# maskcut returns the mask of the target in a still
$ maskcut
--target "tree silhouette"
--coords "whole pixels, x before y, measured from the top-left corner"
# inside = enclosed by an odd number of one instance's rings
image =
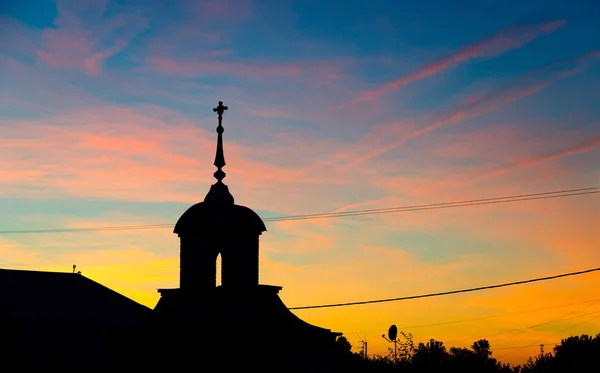
[[[352,350],[352,345],[345,336],[339,336],[336,340],[334,346],[334,356],[339,359],[346,359],[350,358],[353,354],[351,350]]]
[[[355,372],[378,372],[435,373],[457,372],[464,373],[541,373],[586,372],[599,371],[598,356],[600,356],[600,333],[593,338],[588,335],[574,336],[562,340],[560,344],[554,347],[552,352],[542,353],[529,359],[523,366],[512,366],[508,364],[504,364],[492,357],[492,348],[488,340],[482,339],[474,342],[470,348],[454,347],[447,349],[443,342],[432,339],[425,343],[420,343],[414,348],[413,338],[411,334],[400,332],[404,339],[398,342],[400,358],[394,360],[393,348],[389,355],[370,357],[366,359],[359,354],[350,352],[352,345],[345,337],[339,337],[336,343],[336,371],[348,373]]]
[[[486,359],[490,357],[491,357],[492,353],[490,348],[490,344],[486,339],[482,339],[473,343],[472,347],[471,347],[476,354],[478,356]]]
[[[541,354],[533,358],[529,358],[523,368],[522,373],[548,373],[571,372],[581,372],[596,371],[600,370],[600,365],[598,361],[598,356],[600,356],[600,333],[594,337],[584,334],[580,336],[573,336],[562,340],[560,344],[555,346],[552,353]]]
[[[415,353],[416,349],[414,342],[414,338],[412,334],[401,331],[398,333],[404,338],[397,341],[397,362],[404,365],[411,362]],[[393,350],[390,348],[390,355],[393,355]]]
[[[428,372],[431,371],[442,371],[448,360],[449,355],[443,342],[432,339],[425,344],[423,343],[419,343],[412,360],[412,365],[419,370]]]

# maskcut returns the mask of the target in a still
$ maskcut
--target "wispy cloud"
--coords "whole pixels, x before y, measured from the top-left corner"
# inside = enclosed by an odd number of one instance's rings
[[[600,148],[600,136],[596,136],[574,145],[569,146],[560,150],[538,156],[523,158],[505,166],[492,170],[482,172],[472,175],[473,180],[501,176],[522,168],[531,167],[565,157],[588,152],[593,151]]]
[[[121,51],[139,34],[148,27],[148,19],[141,14],[131,13],[118,13],[113,16],[105,16],[107,1],[91,1],[85,7],[77,2],[61,1],[57,3],[58,14],[55,23],[55,27],[44,30],[42,34],[42,45],[37,51],[37,58],[53,68],[75,68],[80,69],[93,76],[98,76],[101,72],[103,61]],[[87,18],[81,18],[79,14],[85,14]]]
[[[110,199],[192,201],[203,197],[203,192],[197,190],[197,185],[209,185],[214,181],[211,177],[214,170],[209,160],[214,157],[215,137],[214,132],[198,128],[195,122],[180,113],[146,105],[136,109],[107,104],[103,107],[81,108],[46,117],[43,121],[29,120],[2,121],[0,142],[3,155],[0,159],[0,176],[4,182],[1,186],[0,194],[36,198],[47,198],[61,196],[106,198]],[[226,157],[233,160],[226,168],[228,183],[232,184],[237,197],[251,195],[254,188],[258,189],[258,195],[269,194],[272,189],[283,185],[312,186],[341,184],[345,179],[327,175],[321,170],[314,172],[314,163],[318,156],[302,157],[302,150],[298,146],[288,162],[269,162],[264,159],[280,158],[291,147],[290,142],[300,145],[299,135],[278,138],[276,133],[268,152],[262,148],[257,149],[229,140],[226,146]],[[304,143],[306,153],[316,146],[324,149],[336,144],[325,140],[313,139]],[[299,199],[277,205],[277,201],[268,208],[285,209],[290,204],[303,204]],[[144,193],[140,193],[140,180],[149,180],[143,185]],[[234,185],[244,185],[244,190],[240,190]],[[41,185],[45,188],[34,188]]]
[[[152,72],[180,76],[192,76],[225,75],[253,79],[270,78],[298,78],[319,77],[325,79],[338,79],[340,70],[344,68],[345,64],[336,61],[314,62],[310,61],[302,62],[277,63],[262,61],[228,61],[217,59],[212,55],[206,55],[193,58],[173,58],[156,56],[147,59],[142,70]]]
[[[226,19],[228,23],[233,22],[239,22],[247,20],[252,16],[253,12],[252,1],[248,0],[185,0],[181,2],[181,6],[195,17],[200,19],[205,22],[221,23]]]
[[[518,49],[541,35],[548,34],[553,32],[566,24],[564,20],[556,20],[547,22],[533,24],[512,26],[501,30],[487,38],[462,48],[440,59],[436,60],[421,67],[412,73],[398,78],[374,89],[362,92],[354,99],[341,106],[348,106],[361,101],[371,101],[387,93],[409,84],[413,82],[444,71],[449,69],[460,63],[464,62],[477,58],[488,58],[497,56],[514,49]]]
[[[353,166],[364,162],[371,158],[397,147],[409,140],[425,134],[452,123],[456,123],[471,118],[494,111],[512,102],[535,94],[558,80],[565,78],[583,71],[591,60],[600,58],[600,51],[594,51],[580,56],[541,67],[530,72],[494,90],[479,93],[467,99],[462,103],[431,119],[425,117],[412,119],[416,122],[432,121],[432,123],[404,134],[397,140],[376,149],[372,150],[350,162],[348,166]],[[395,134],[396,124],[391,124],[376,131],[378,137],[384,138],[391,134]]]

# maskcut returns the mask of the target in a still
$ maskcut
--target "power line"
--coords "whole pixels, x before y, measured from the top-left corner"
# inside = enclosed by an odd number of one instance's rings
[[[529,310],[520,312],[510,313],[499,315],[510,315],[541,310],[550,309],[580,304],[592,303],[569,312],[560,316],[541,323],[525,327],[487,335],[482,337],[472,337],[455,340],[444,341],[444,344],[448,346],[453,343],[457,342],[478,340],[483,339],[489,339],[494,336],[511,333],[518,332],[510,336],[500,339],[495,340],[496,342],[505,340],[514,336],[525,330],[547,325],[554,324],[561,322],[599,314],[600,310],[595,311],[579,315],[569,316],[591,306],[593,306],[600,302],[600,299],[586,301],[566,304],[557,306],[542,308],[535,310]],[[493,351],[500,350],[517,349],[521,349],[534,346],[537,347],[540,343],[532,343],[527,345],[510,347],[492,348]],[[550,336],[554,336],[574,327],[590,322],[600,317],[599,315],[592,318],[568,327],[557,332]],[[415,328],[415,326],[410,326],[408,327],[400,327],[399,330],[405,330],[409,328]],[[475,318],[473,319],[458,320],[458,322],[476,320],[481,318]],[[551,342],[543,343],[546,345],[557,344],[561,343],[559,342]],[[441,325],[445,323],[438,323],[434,324],[428,324],[423,326],[436,325]],[[346,334],[356,334],[361,332],[350,332]],[[511,354],[512,352],[507,353],[498,358]],[[383,330],[377,330],[378,332]]]
[[[300,220],[356,216],[426,210],[448,208],[515,202],[544,199],[559,198],[600,193],[600,187],[591,187],[557,191],[526,194],[451,202],[416,205],[376,209],[355,210],[340,212],[321,213],[262,218],[266,222],[276,222],[294,220]],[[175,224],[147,224],[143,225],[133,225],[94,227],[72,228],[37,229],[23,230],[6,230],[0,231],[0,234],[25,234],[48,233],[90,232],[99,231],[112,231],[135,230],[163,228],[171,228]]]
[[[493,336],[531,329],[541,326],[597,314],[600,313],[600,311],[595,311],[581,315],[577,315],[569,317],[568,316],[590,306],[592,306],[600,302],[600,299],[596,299],[579,302],[575,302],[554,306],[516,312],[493,315],[487,317],[467,319],[430,324],[407,326],[399,327],[398,330],[403,330],[412,329],[420,327],[441,325],[469,321],[484,319],[493,317],[535,312],[543,310],[553,309],[575,305],[584,304],[589,304],[586,306],[582,307],[556,318],[534,325],[522,328],[510,330],[503,332],[489,335],[482,337],[473,337],[456,340],[446,341],[443,343],[449,346],[449,345],[456,342],[460,342],[468,340],[472,341],[482,339],[488,339]],[[509,347],[492,348],[493,351],[499,350],[522,349],[539,345],[534,343],[529,345]],[[562,330],[555,334],[558,334],[566,330],[591,321],[599,317],[599,316]],[[349,332],[344,334],[354,334],[386,331],[384,330],[374,330],[366,332]],[[559,344],[560,341],[556,342],[551,342],[543,343],[546,345]],[[509,336],[509,337],[496,340],[496,342],[504,340],[513,336]]]
[[[516,336],[526,330],[531,329],[538,328],[536,327],[542,326],[560,323],[560,322],[572,320],[591,315],[596,315],[600,313],[600,311],[590,312],[585,314],[568,317],[564,316],[550,321],[538,324],[523,328],[505,332],[504,334],[508,333],[517,332],[506,337],[496,340],[497,342],[512,338]],[[580,324],[575,325],[567,328],[560,331],[559,333],[563,331],[571,328]],[[596,318],[600,317],[600,315],[592,319],[592,320]],[[498,333],[494,335],[499,335],[503,333]],[[592,321],[589,320],[585,322]]]
[[[522,314],[536,312],[553,309],[562,308],[570,306],[591,303],[595,303],[600,302],[600,299],[594,299],[585,301],[570,303],[540,308],[521,311],[507,313],[503,313],[480,317],[445,321],[433,323],[426,324],[410,325],[398,327],[399,330],[409,330],[428,327],[452,324],[462,323],[466,322],[484,320],[492,318]],[[362,331],[355,332],[347,332],[351,334],[370,333],[387,331],[387,329],[380,329],[376,330]]]
[[[553,318],[549,320],[536,324],[528,326],[487,335],[483,337],[472,337],[455,340],[448,341],[447,343],[463,342],[464,341],[476,339],[489,339],[489,337],[493,337],[501,335],[512,334],[508,336],[495,341],[500,341],[508,339],[513,337],[521,333],[526,330],[533,329],[542,326],[549,325],[557,323],[568,320],[575,319],[582,317],[600,313],[599,310],[581,315],[569,316],[582,310],[589,307],[593,306],[597,304],[597,302],[593,302],[593,303],[569,312],[561,316]]]
[[[467,200],[451,202],[426,204],[386,208],[357,210],[316,214],[294,215],[281,217],[265,218],[264,220],[270,221],[312,219],[323,217],[345,216],[366,215],[380,213],[389,213],[405,211],[424,210],[428,209],[469,206],[474,205],[497,203],[513,202],[538,199],[555,198],[588,194],[600,193],[600,187],[592,187],[588,188],[581,188],[548,192],[544,192],[480,199]]]
[[[519,346],[506,347],[496,348],[492,348],[493,351],[499,350],[516,349],[521,349],[529,347],[535,347],[537,348],[539,344],[529,344],[531,345]],[[545,345],[556,345],[561,343],[561,341],[556,341],[554,342],[550,342],[542,343]],[[506,353],[505,355],[502,356],[506,356]]]
[[[456,342],[460,342],[468,340],[473,341],[473,340],[488,339],[493,336],[516,332],[514,331],[520,332],[528,329],[532,329],[541,326],[548,325],[592,315],[596,315],[600,312],[599,310],[581,315],[577,315],[569,317],[568,316],[583,309],[594,305],[600,301],[600,300],[593,300],[579,303],[588,303],[592,302],[592,304],[580,308],[574,311],[572,311],[557,318],[552,319],[548,321],[522,328],[510,330],[507,331],[489,335],[482,337],[473,337],[456,340],[447,341],[443,344],[449,345]],[[554,336],[574,327],[590,322],[600,317],[599,315],[577,324],[568,327],[551,335]],[[492,351],[510,349],[520,349],[539,345],[539,343],[533,343],[523,346],[496,348],[492,348]],[[553,344],[558,344],[561,342],[553,342],[549,343],[543,343],[548,345]],[[514,352],[513,351],[496,358],[498,359]],[[496,340],[496,342],[504,340],[511,337],[510,335],[509,337]]]
[[[328,215],[321,215],[293,218],[286,218],[280,219],[272,218],[264,221],[273,222],[295,220],[303,220],[325,218],[346,217],[390,213],[427,210],[460,207],[464,207],[482,205],[486,205],[502,203],[525,201],[542,199],[546,199],[566,197],[600,193],[600,191],[594,191],[590,192],[585,192],[557,195],[533,197],[507,199],[501,200],[481,202],[461,203],[433,204],[429,206],[425,206],[412,208],[389,208],[388,210],[363,212],[348,212],[332,213]]]
[[[536,328],[542,326],[559,323],[565,321],[575,319],[582,317],[596,314],[600,313],[600,311],[596,311],[580,315],[569,316],[582,310],[583,309],[594,305],[595,304],[588,305],[566,314],[557,318],[552,319],[548,321],[525,327],[504,333],[504,334],[513,333],[496,341],[500,341],[512,338],[518,335],[527,330]]]
[[[539,347],[539,344],[528,344],[530,345],[518,346],[503,347],[497,348],[492,348],[492,351],[502,350],[517,349],[522,349],[530,347]],[[548,342],[542,343],[547,346],[552,345],[557,345],[561,343],[561,341],[556,341],[552,342]],[[369,356],[378,356],[378,354],[369,354]],[[507,355],[509,354],[507,354],[500,356],[502,357]],[[495,358],[498,359],[500,358]]]
[[[600,315],[587,320],[571,326],[561,330],[560,331],[553,334],[550,336],[555,336],[561,333],[573,328],[590,322],[596,319],[600,318]],[[498,361],[499,359],[511,354],[524,348],[530,347],[538,344],[540,343],[532,343],[517,349],[516,349],[498,357],[497,356]]]
[[[470,321],[484,320],[492,318],[513,315],[537,312],[544,310],[555,309],[575,305],[600,302],[600,298],[595,300],[590,300],[581,302],[571,303],[563,305],[547,307],[530,310],[506,313],[474,318],[435,323],[420,325],[403,327],[403,329],[413,329],[426,327],[443,325],[459,323]]]
[[[471,288],[450,291],[417,295],[403,297],[372,300],[352,302],[320,305],[293,307],[288,308],[291,310],[313,309],[320,308],[327,308],[347,306],[370,304],[389,302],[415,299],[433,297],[447,295],[470,292],[511,286],[535,282],[545,281],[565,277],[585,274],[597,271],[600,271],[600,267],[580,271],[567,273],[551,276],[531,279],[507,283]]]

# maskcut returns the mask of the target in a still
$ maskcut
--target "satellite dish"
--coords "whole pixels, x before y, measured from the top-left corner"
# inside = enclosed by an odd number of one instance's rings
[[[393,341],[397,338],[397,329],[396,325],[391,325],[391,326],[388,331],[388,338]]]

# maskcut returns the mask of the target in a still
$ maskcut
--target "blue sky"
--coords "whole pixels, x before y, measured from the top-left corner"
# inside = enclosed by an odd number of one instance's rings
[[[220,99],[231,108],[224,114],[226,182],[239,204],[249,206],[263,217],[424,204],[595,186],[600,183],[600,4],[596,1],[245,1],[193,0],[163,2],[98,0],[3,1],[0,15],[0,230],[66,228],[173,223],[190,205],[202,200],[213,182],[216,117],[212,110]],[[599,261],[600,203],[596,195],[519,203],[346,218],[269,223],[261,241],[261,283],[285,286],[281,296],[289,306],[399,296],[515,280],[586,268]],[[69,271],[75,262],[85,275],[152,307],[159,297],[155,289],[178,286],[178,238],[167,228],[146,230],[0,235],[1,267]],[[358,346],[356,332],[369,331],[370,351],[384,354],[386,346],[376,337],[391,324],[413,325],[515,311],[591,299],[598,294],[593,276],[547,284],[445,298],[340,310],[298,311],[300,318],[343,332]],[[566,309],[555,309],[545,314],[524,314],[455,327],[421,328],[414,332],[417,340],[476,338],[553,319]],[[570,326],[562,323],[490,343],[500,349],[562,337],[553,334]],[[581,316],[564,335],[598,332],[599,323]],[[537,351],[524,349],[506,357],[517,364]]]

